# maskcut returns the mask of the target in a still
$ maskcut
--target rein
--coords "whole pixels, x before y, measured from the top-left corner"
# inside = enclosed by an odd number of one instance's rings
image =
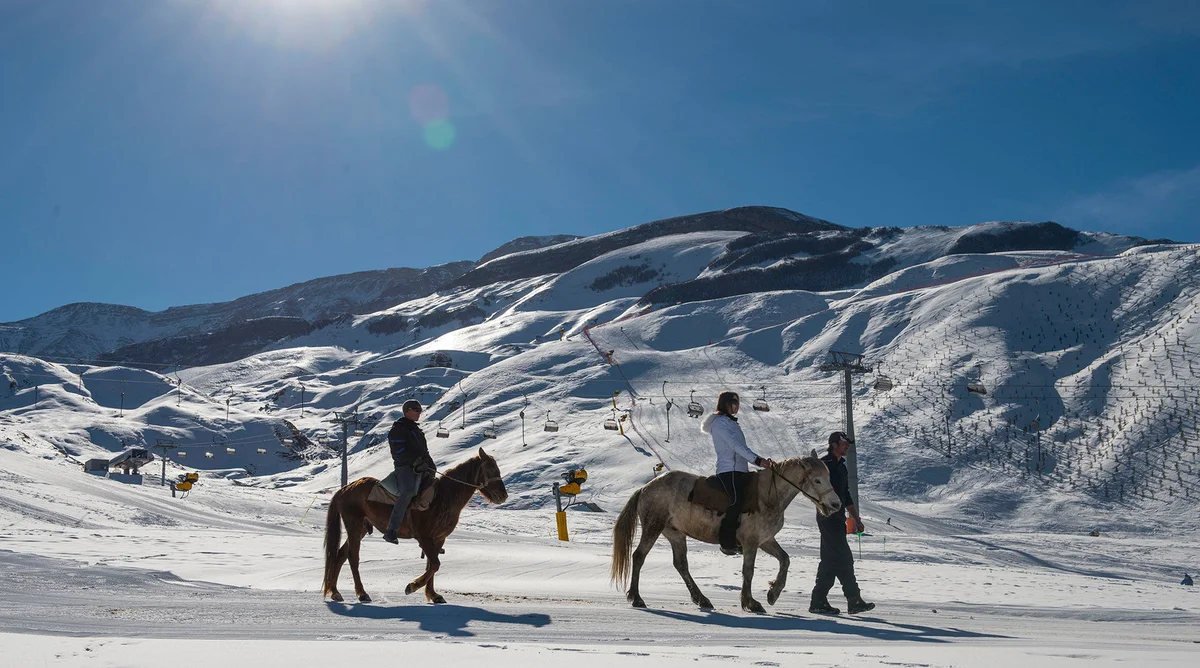
[[[821,504],[820,500],[816,498],[777,471],[775,467],[773,467],[768,469],[777,477],[785,481],[819,507]]]
[[[493,482],[502,480],[502,476],[486,476],[483,482],[479,484],[469,483],[447,475],[435,471],[435,475],[460,484],[480,490],[486,487]]]

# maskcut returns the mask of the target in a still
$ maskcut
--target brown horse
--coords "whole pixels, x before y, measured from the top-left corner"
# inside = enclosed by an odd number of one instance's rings
[[[688,570],[686,538],[691,537],[702,542],[717,543],[720,518],[717,513],[689,501],[688,497],[700,476],[680,471],[674,471],[656,478],[633,493],[615,523],[611,573],[613,582],[623,585],[629,580],[627,597],[634,607],[646,607],[639,593],[640,571],[647,554],[661,535],[666,537],[673,550],[673,564],[682,577],[694,603],[704,609],[712,609],[712,604],[700,591]],[[744,610],[761,613],[766,611],[750,594],[757,550],[761,549],[779,560],[780,568],[777,578],[769,584],[768,601],[773,606],[786,583],[789,558],[774,537],[783,526],[785,509],[797,495],[803,494],[814,504],[821,515],[828,515],[841,509],[840,501],[829,480],[828,469],[814,451],[807,457],[797,457],[778,462],[773,469],[753,472],[747,486],[749,499],[757,495],[759,508],[743,515],[736,535],[743,548],[743,583],[741,593],[741,605]],[[643,533],[637,547],[633,550],[633,538],[640,519]]]
[[[491,503],[502,504],[508,496],[496,461],[480,448],[477,455],[447,471],[434,483],[435,495],[429,507],[422,511],[411,509],[399,533],[401,538],[415,538],[428,561],[425,572],[406,586],[405,595],[424,585],[427,600],[436,603],[444,603],[445,599],[434,590],[434,575],[440,568],[440,556],[445,540],[456,527],[462,510],[477,490]],[[372,600],[363,587],[358,570],[360,543],[364,536],[370,533],[372,526],[382,531],[386,530],[393,505],[367,500],[377,481],[372,477],[364,477],[346,485],[332,496],[327,516],[325,543],[325,570],[323,592],[335,601],[344,601],[337,589],[337,581],[342,565],[349,560],[358,599],[364,603]],[[339,546],[343,521],[347,532],[347,541]]]

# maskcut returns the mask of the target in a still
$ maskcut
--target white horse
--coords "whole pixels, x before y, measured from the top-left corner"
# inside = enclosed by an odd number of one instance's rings
[[[688,571],[686,537],[709,543],[718,543],[719,513],[689,501],[688,497],[700,476],[679,471],[672,471],[649,482],[633,494],[621,512],[615,525],[611,574],[613,582],[624,586],[628,578],[627,597],[634,607],[646,607],[639,593],[639,575],[646,556],[661,533],[672,546],[674,566],[682,577],[694,603],[703,609],[712,609],[712,604],[701,592]],[[766,599],[773,606],[786,583],[789,558],[774,537],[784,524],[784,511],[795,497],[802,493],[812,501],[821,515],[828,515],[838,511],[841,503],[829,480],[828,470],[814,449],[809,456],[792,458],[777,463],[773,469],[753,472],[747,485],[747,498],[758,496],[757,512],[743,512],[736,536],[743,548],[743,582],[741,592],[741,608],[761,614],[766,610],[750,595],[756,555],[759,548],[778,559],[780,568],[777,578],[771,582]],[[642,526],[642,537],[631,559],[631,547],[639,519]]]

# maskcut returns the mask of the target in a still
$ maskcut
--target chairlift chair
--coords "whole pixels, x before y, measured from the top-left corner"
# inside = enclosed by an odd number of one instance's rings
[[[177,452],[177,457],[181,458],[186,457],[187,452],[181,450]]]
[[[978,364],[976,366],[975,373],[968,380],[967,390],[970,394],[986,395],[987,393],[986,389],[982,382]]]
[[[552,420],[549,417],[550,413],[551,412],[547,411],[547,418],[544,424],[544,432],[559,432],[559,426],[557,422]]]
[[[267,450],[264,448],[258,448],[256,451],[258,455],[263,455],[267,454]]]
[[[443,426],[441,422],[439,422],[439,425],[435,435],[438,438],[449,438],[449,433],[448,429]]]
[[[214,455],[212,452],[206,451],[205,453],[205,457],[210,459],[214,457]]]
[[[757,411],[770,412],[770,407],[765,398],[765,386],[761,386],[762,395],[760,398],[753,400],[752,408]]]
[[[236,453],[236,452],[235,448],[231,447],[226,447],[225,449],[226,453],[231,455]]]
[[[491,426],[485,427],[482,434],[484,438],[491,439],[497,439],[497,433],[494,422],[493,420]]]
[[[617,420],[616,421],[615,410],[614,412],[613,417],[605,420],[603,424],[603,429],[611,431],[619,431],[619,424]]]
[[[887,375],[880,374],[877,378],[873,386],[874,389],[878,391],[887,391],[893,388],[894,385],[892,380]]]
[[[695,390],[691,390],[690,399],[687,409],[688,416],[692,418],[699,418],[704,412],[703,406],[694,400],[694,394]]]

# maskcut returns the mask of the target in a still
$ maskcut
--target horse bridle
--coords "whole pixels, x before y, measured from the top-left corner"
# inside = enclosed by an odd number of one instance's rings
[[[799,486],[788,479],[782,474],[777,471],[774,467],[768,469],[776,476],[783,480],[796,489],[816,505],[819,507],[823,504],[819,499],[815,497]]]
[[[434,473],[441,477],[475,489],[480,490],[486,487],[493,482],[498,481],[502,481],[502,476],[495,476],[485,475],[483,482],[479,484],[469,483],[447,475],[437,472]]]

